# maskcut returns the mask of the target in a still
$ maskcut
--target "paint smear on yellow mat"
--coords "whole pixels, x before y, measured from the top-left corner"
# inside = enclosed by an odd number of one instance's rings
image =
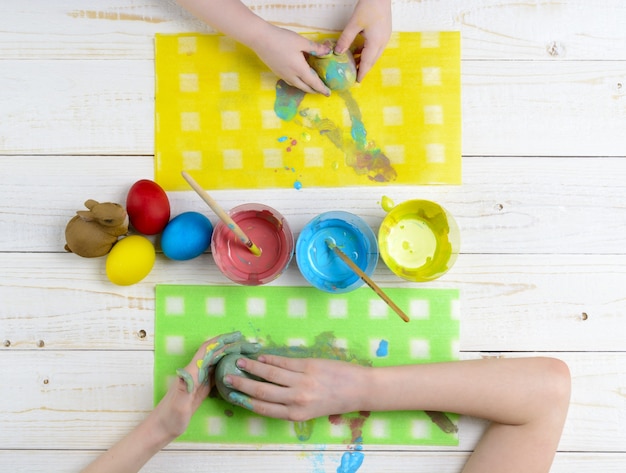
[[[429,33],[394,33],[384,53],[362,83],[356,85],[347,93],[334,93],[329,97],[309,93],[290,104],[281,101],[289,98],[278,79],[249,49],[222,35],[194,34],[156,35],[155,179],[165,190],[188,190],[179,172],[186,169],[205,189],[254,188],[287,188],[403,184],[461,184],[461,168],[460,36],[458,32],[433,32]],[[315,41],[334,35],[306,34]]]

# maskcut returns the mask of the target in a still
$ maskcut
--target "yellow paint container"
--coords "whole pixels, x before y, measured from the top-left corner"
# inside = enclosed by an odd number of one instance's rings
[[[419,282],[431,281],[445,274],[453,265],[458,255],[460,246],[460,233],[456,221],[443,207],[434,202],[426,200],[409,200],[391,208],[381,224],[378,235],[378,240],[380,255],[390,270],[399,276],[410,281]]]

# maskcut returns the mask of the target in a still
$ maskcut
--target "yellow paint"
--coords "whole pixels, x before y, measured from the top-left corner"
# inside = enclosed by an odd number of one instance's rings
[[[345,101],[337,92],[328,97],[318,94],[307,94],[300,104],[298,111],[308,110],[305,115],[298,114],[290,121],[279,120],[274,111],[277,79],[251,50],[225,36],[193,33],[156,35],[155,179],[165,190],[185,190],[187,186],[179,170],[192,167],[198,183],[205,189],[293,188],[293,175],[279,171],[287,165],[298,170],[308,187],[332,186],[385,185],[371,180],[365,173],[357,173],[347,160],[346,152],[355,147]],[[349,90],[358,107],[368,143],[388,157],[398,177],[391,184],[461,184],[460,32],[443,32],[427,35],[431,40],[423,41],[424,32],[399,32],[394,34],[383,54],[364,80]],[[284,136],[300,140],[305,132],[306,138],[288,150],[276,140]],[[306,36],[317,41],[338,35],[314,33]],[[326,121],[329,129],[338,132],[330,137],[317,120]]]
[[[408,280],[421,282],[428,281],[438,278],[450,269],[454,263],[458,254],[460,245],[460,237],[458,227],[453,217],[442,207],[434,202],[423,200],[410,200],[402,203],[391,209],[383,221],[379,230],[378,240],[381,258],[394,273]]]
[[[392,259],[392,271],[396,272],[401,271],[405,268],[418,268],[426,264],[435,252],[437,245],[437,240],[433,232],[425,221],[417,218],[403,218],[400,222],[389,228],[389,233],[387,237],[387,252]]]
[[[381,207],[387,212],[391,211],[395,204],[394,203],[392,199],[385,195],[383,195],[381,203]]]

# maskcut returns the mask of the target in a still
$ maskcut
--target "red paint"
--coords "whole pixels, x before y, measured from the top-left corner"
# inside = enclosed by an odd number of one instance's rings
[[[355,443],[362,435],[362,431],[364,423],[370,415],[372,413],[368,411],[361,411],[357,414],[352,413],[350,414],[346,414],[332,415],[328,416],[329,422],[334,425],[347,425],[350,429],[352,438],[350,439],[350,443]]]
[[[283,216],[273,209],[261,204],[245,204],[232,210],[230,214],[233,219],[262,252],[260,256],[253,255],[230,229],[223,222],[219,222],[213,234],[211,248],[215,262],[222,273],[234,282],[245,285],[256,285],[265,284],[275,279],[282,273],[289,263],[293,254],[294,242],[292,233]]]

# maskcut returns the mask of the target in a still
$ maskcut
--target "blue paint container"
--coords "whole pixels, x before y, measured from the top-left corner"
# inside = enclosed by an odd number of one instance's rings
[[[321,290],[332,293],[343,293],[351,291],[361,286],[363,282],[359,276],[328,247],[326,240],[332,241],[347,255],[369,276],[373,273],[378,261],[378,248],[375,235],[372,230],[363,219],[351,213],[343,211],[331,211],[319,215],[306,224],[298,238],[296,245],[296,259],[299,270],[306,280],[315,287]]]

